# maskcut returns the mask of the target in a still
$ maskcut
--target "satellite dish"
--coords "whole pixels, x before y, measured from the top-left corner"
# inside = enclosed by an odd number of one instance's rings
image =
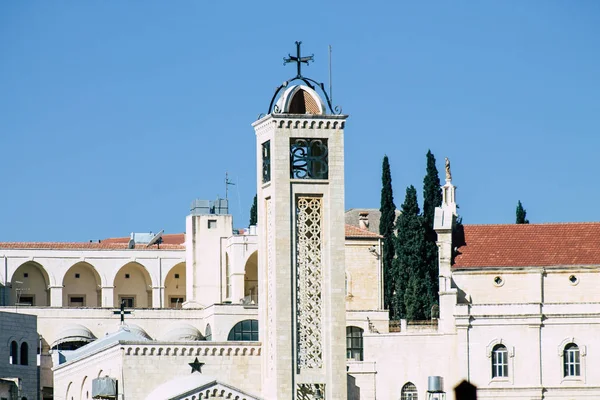
[[[162,236],[164,232],[164,230],[162,230],[154,236],[147,245],[147,247],[151,247],[149,246],[156,244],[159,246],[162,241]]]

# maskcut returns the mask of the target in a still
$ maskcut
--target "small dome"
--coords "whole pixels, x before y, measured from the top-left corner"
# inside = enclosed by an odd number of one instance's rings
[[[179,323],[174,326],[169,330],[165,333],[160,336],[159,339],[161,341],[165,341],[170,342],[174,341],[178,342],[183,341],[198,341],[205,340],[204,336],[201,333],[198,329],[191,325],[186,323]]]
[[[139,326],[135,324],[126,324],[126,325],[129,329],[129,331],[140,336],[145,338],[149,340],[153,340],[150,336],[144,329]]]
[[[57,338],[53,343],[51,347],[57,346],[59,344],[69,342],[90,342],[96,339],[95,335],[86,327],[80,324],[75,323],[67,325],[58,333]]]
[[[322,115],[326,113],[326,109],[325,104],[315,90],[312,89],[304,85],[293,85],[286,89],[276,103],[277,113],[304,114]]]
[[[202,388],[209,386],[212,384],[216,384],[216,379],[207,375],[195,373],[191,374],[178,377],[164,383],[155,388],[146,398],[146,400],[167,399],[179,398],[180,395]]]

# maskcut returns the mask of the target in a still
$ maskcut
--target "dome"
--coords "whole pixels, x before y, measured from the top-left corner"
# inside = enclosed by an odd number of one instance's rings
[[[152,339],[148,333],[142,328],[139,326],[135,324],[126,324],[129,329],[132,333],[136,334],[149,340],[153,340]]]
[[[304,85],[293,85],[286,89],[276,103],[276,113],[307,114],[321,115],[326,114],[326,105],[316,91]]]
[[[91,342],[96,339],[95,335],[86,327],[80,324],[73,323],[75,324],[69,324],[62,328],[58,334],[57,339],[53,342],[51,347],[57,346],[62,343],[71,342]]]
[[[159,337],[160,341],[176,342],[185,341],[196,341],[205,340],[204,336],[201,333],[198,329],[191,325],[186,323],[180,323],[175,325],[170,329]]]
[[[204,387],[217,383],[216,379],[207,375],[201,374],[193,374],[178,377],[164,383],[155,388],[146,398],[146,400],[165,399],[172,399],[177,397],[180,395],[191,392]]]

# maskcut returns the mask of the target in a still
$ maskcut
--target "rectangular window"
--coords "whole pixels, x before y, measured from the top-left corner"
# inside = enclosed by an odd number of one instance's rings
[[[290,175],[291,179],[328,179],[328,154],[327,139],[290,138]]]
[[[185,300],[184,297],[170,297],[170,307],[173,308],[181,309],[182,308],[182,304]]]
[[[262,144],[262,182],[265,183],[269,182],[271,177],[270,164],[270,141],[266,141],[266,142]]]
[[[18,300],[18,304],[24,306],[24,305],[28,306],[32,306],[35,305],[35,300],[33,295],[20,295]]]
[[[505,346],[500,346],[492,351],[492,378],[501,377],[508,377],[508,352]]]
[[[212,220],[208,220],[208,229],[216,229],[217,227],[217,222],[218,221],[210,219]]]
[[[74,296],[69,296],[69,307],[84,307],[85,305],[85,297],[80,295],[76,295]]]
[[[135,297],[133,296],[120,296],[120,300],[119,304],[120,304],[124,302],[126,308],[134,308],[135,306]]]

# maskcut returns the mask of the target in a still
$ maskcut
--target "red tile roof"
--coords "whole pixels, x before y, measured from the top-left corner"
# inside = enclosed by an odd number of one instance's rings
[[[94,242],[0,242],[0,249],[60,249],[58,250],[70,249],[74,250],[78,249],[87,250],[126,250],[129,241],[129,237],[123,237],[119,238],[110,238],[101,240],[100,243]],[[163,241],[160,246],[160,250],[181,250],[185,249],[185,233],[179,233],[177,234],[163,234]],[[347,238],[371,238],[376,239],[381,237],[380,235],[351,225],[345,225],[345,234]],[[139,244],[135,246],[135,250],[156,250],[158,246],[154,245],[148,248],[145,244]]]
[[[345,227],[345,234],[346,238],[370,238],[375,239],[383,237],[378,234],[371,232],[368,230],[359,228],[359,227],[352,225],[346,224]]]
[[[453,268],[496,267],[558,266],[579,265],[600,265],[600,222],[583,223],[520,224],[502,225],[464,225],[466,245],[459,248],[459,254],[456,258]]]

